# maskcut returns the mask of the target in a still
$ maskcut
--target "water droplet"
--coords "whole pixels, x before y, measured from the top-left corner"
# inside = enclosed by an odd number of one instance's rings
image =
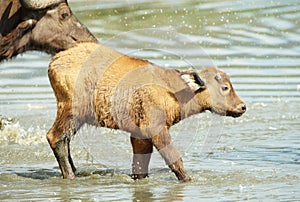
[[[277,128],[271,126],[267,129],[274,131],[278,129]]]

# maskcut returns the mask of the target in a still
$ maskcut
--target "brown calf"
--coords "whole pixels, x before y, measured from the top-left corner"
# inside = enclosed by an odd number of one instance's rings
[[[186,181],[190,179],[184,170],[182,159],[178,150],[172,145],[169,128],[181,120],[189,117],[194,114],[209,110],[217,114],[238,117],[246,111],[246,107],[242,100],[238,97],[227,75],[216,67],[204,69],[200,72],[190,71],[182,71],[160,67],[147,61],[130,57],[99,44],[89,43],[82,43],[75,47],[59,53],[54,57],[49,67],[49,78],[57,100],[57,116],[53,126],[47,134],[47,138],[60,166],[64,178],[75,178],[75,168],[70,153],[69,144],[72,136],[84,123],[115,129],[120,129],[130,133],[133,151],[132,178],[137,179],[147,177],[150,157],[154,146],[159,152],[167,164],[180,180]]]

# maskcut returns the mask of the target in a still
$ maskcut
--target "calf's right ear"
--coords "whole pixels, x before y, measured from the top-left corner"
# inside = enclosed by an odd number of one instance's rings
[[[180,75],[182,79],[191,89],[191,90],[195,92],[201,89],[207,88],[206,87],[205,83],[196,72],[181,72],[181,75]]]

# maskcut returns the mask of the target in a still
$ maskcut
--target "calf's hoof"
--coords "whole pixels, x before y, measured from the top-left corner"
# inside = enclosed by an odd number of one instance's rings
[[[179,179],[181,183],[182,182],[191,182],[192,180],[192,178],[188,176],[185,177],[181,179]]]
[[[137,180],[147,178],[149,177],[148,174],[131,174],[131,178],[136,181]]]

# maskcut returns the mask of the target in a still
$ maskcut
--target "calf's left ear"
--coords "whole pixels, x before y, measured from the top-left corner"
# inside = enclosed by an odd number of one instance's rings
[[[181,75],[180,75],[182,79],[191,89],[191,90],[195,92],[201,89],[207,88],[206,87],[205,83],[196,72],[181,72]]]

